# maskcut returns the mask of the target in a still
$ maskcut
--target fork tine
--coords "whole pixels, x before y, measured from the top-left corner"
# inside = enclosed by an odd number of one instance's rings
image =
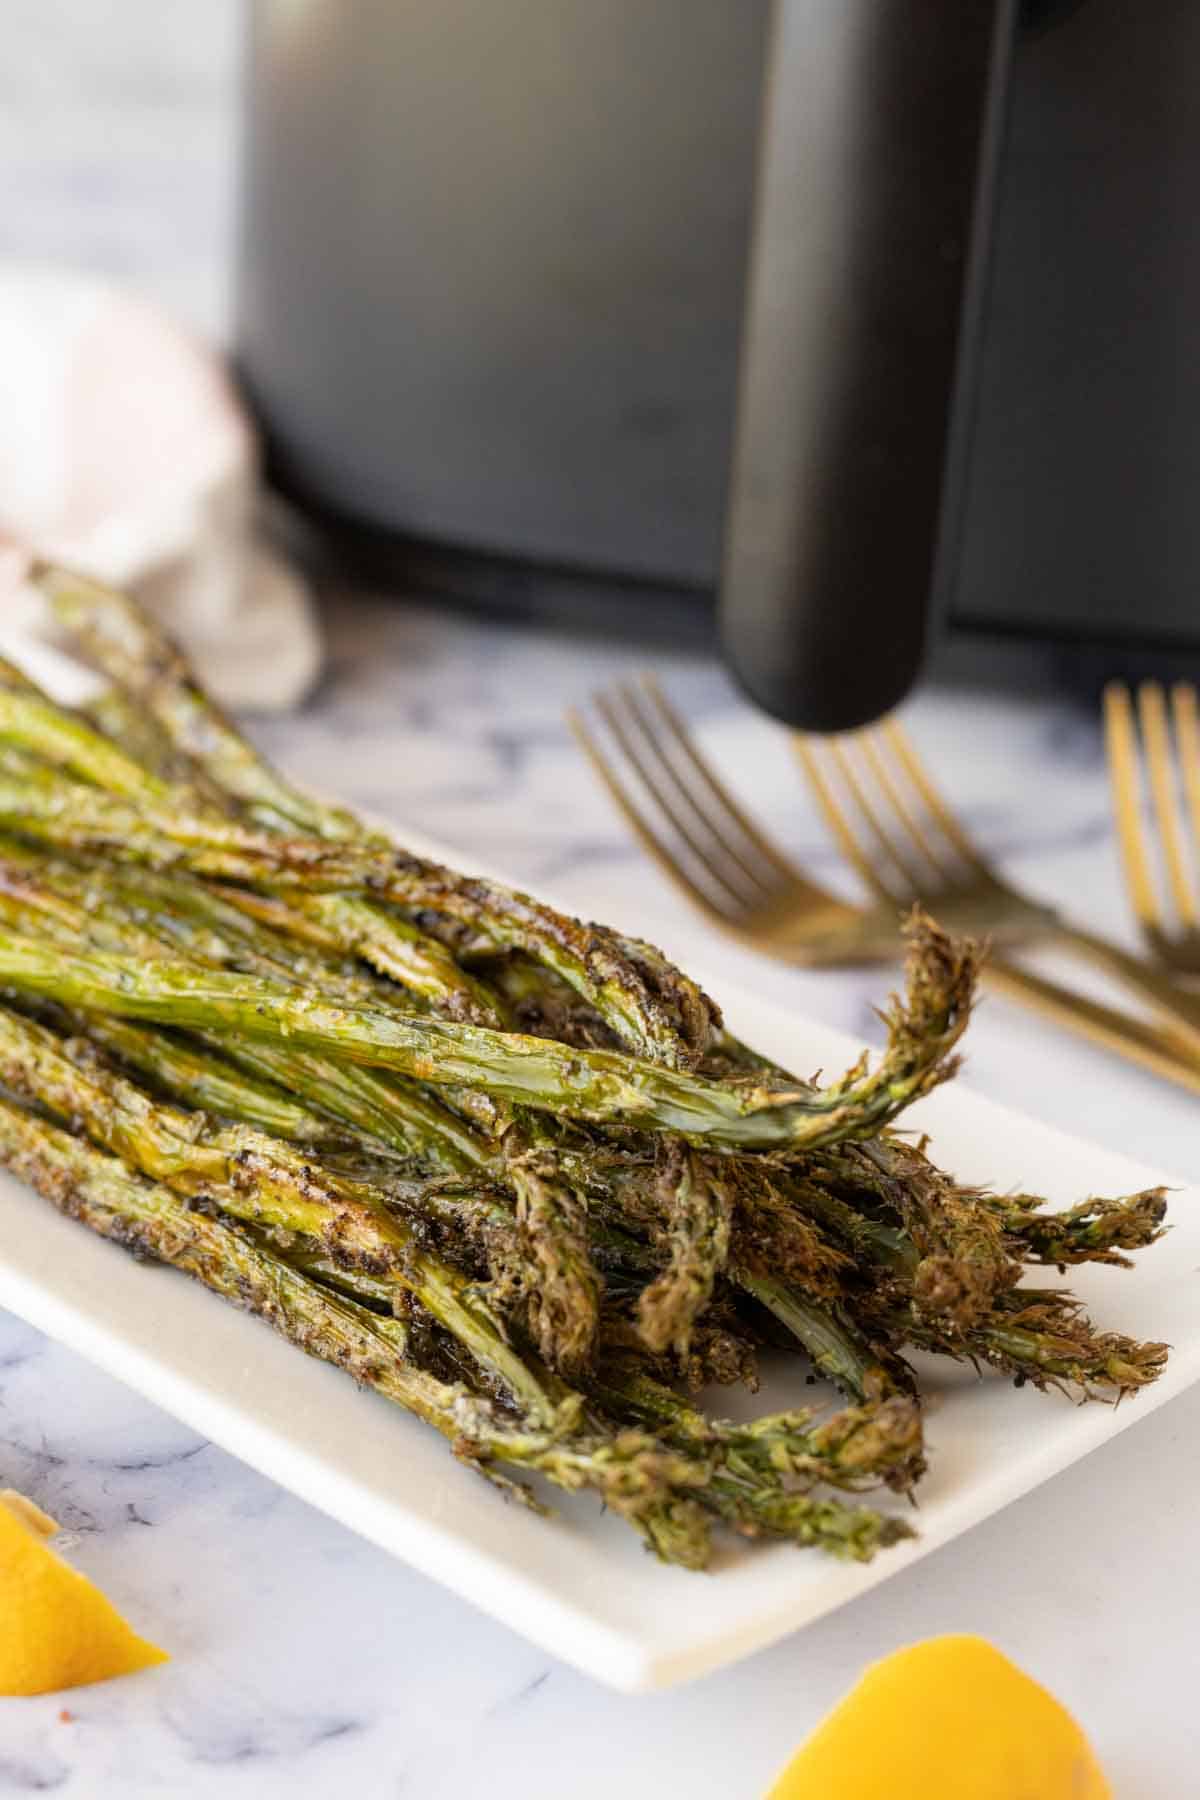
[[[856,870],[869,890],[880,899],[892,901],[895,897],[881,880],[871,858],[867,855],[852,828],[821,768],[811,740],[801,733],[793,733],[792,742],[819,808],[825,818],[828,828],[847,859]]]
[[[1103,702],[1105,737],[1113,805],[1127,889],[1136,918],[1147,931],[1161,931],[1162,920],[1147,855],[1140,813],[1136,737],[1129,691],[1123,683],[1112,681],[1104,689]]]
[[[1162,687],[1157,682],[1143,682],[1138,693],[1138,712],[1152,795],[1169,885],[1180,922],[1189,927],[1196,923],[1196,912],[1180,829],[1173,774],[1170,730]]]
[[[737,832],[769,868],[775,881],[795,882],[802,880],[799,870],[788,861],[740,805],[696,745],[691,735],[654,676],[647,671],[640,676],[641,687],[670,743],[680,754],[700,782],[704,800],[698,800],[689,793],[688,798],[731,857],[745,867],[743,859],[729,839]],[[764,886],[769,884],[759,875]]]
[[[912,900],[928,883],[922,883],[919,871],[908,860],[887,828],[868,794],[866,785],[855,770],[847,745],[841,738],[832,738],[829,743],[829,751],[841,774],[843,782],[867,827],[887,860],[900,875],[901,888],[898,892],[887,884],[877,863],[877,875],[895,899]],[[856,749],[861,751],[863,746],[856,737]]]
[[[669,879],[685,891],[700,910],[718,925],[733,923],[734,915],[721,907],[701,888],[651,825],[622,782],[577,710],[571,707],[566,715],[569,728],[599,781],[606,790],[641,846]]]
[[[883,722],[880,729],[925,805],[946,838],[975,873],[982,877],[991,878],[991,869],[932,782],[911,738],[893,715]]]
[[[1200,719],[1196,689],[1189,683],[1179,682],[1172,689],[1172,708],[1180,765],[1190,813],[1194,847],[1200,854]]]
[[[918,853],[932,870],[936,883],[947,884],[954,880],[955,872],[938,852],[917,812],[910,804],[897,777],[902,771],[893,772],[889,743],[882,733],[867,728],[858,734],[858,743],[861,754],[874,775],[877,784],[894,815]]]
[[[633,715],[633,726],[622,715],[618,702],[628,709],[628,696],[621,687],[609,693],[597,693],[594,697],[597,711],[617,741],[617,745],[662,815],[698,866],[739,910],[758,899],[757,888],[741,880],[712,853],[712,844],[702,841],[688,816],[681,814],[662,778],[664,771],[657,746],[645,741],[637,715]]]
[[[639,694],[630,682],[620,682],[605,695],[596,695],[596,706],[607,714],[613,734],[620,731],[616,708],[621,706],[625,724],[622,748],[677,833],[708,874],[723,886],[740,906],[761,904],[779,889],[779,880],[771,869],[756,868],[728,844],[676,768],[639,701]]]

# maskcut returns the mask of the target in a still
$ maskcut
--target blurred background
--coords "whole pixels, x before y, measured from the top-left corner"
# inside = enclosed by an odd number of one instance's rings
[[[11,6],[0,201],[0,243],[10,259],[60,262],[112,277],[231,351],[274,488],[289,497],[289,544],[339,576],[645,640],[715,642],[749,696],[784,722],[823,732],[865,724],[904,697],[931,649],[937,673],[1056,686],[1093,701],[1106,676],[1196,672],[1200,527],[1190,500],[1200,449],[1200,375],[1190,344],[1200,269],[1190,198],[1200,142],[1189,77],[1200,39],[1192,6],[1156,0],[1151,31],[1114,0],[969,0],[948,32],[937,0],[883,10],[865,0],[725,1],[523,0],[500,13],[476,0],[397,8],[381,0],[218,0],[203,8],[134,0],[109,19],[71,0],[38,6]]]
[[[116,10],[69,0],[15,0],[4,10],[7,51],[0,77],[0,240],[5,258],[81,264],[143,289],[209,336],[226,339],[232,328],[239,98],[247,10],[242,0],[210,0],[198,7],[181,0],[128,0]]]

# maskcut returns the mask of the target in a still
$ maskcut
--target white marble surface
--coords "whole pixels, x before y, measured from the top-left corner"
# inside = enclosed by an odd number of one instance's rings
[[[119,6],[97,5],[94,0],[5,0],[3,56],[0,60],[0,257],[75,263],[147,289],[213,335],[223,335],[230,315],[230,257],[235,211],[235,102],[245,0],[122,0]]]
[[[76,1534],[75,1556],[175,1658],[165,1669],[61,1698],[0,1702],[0,1795],[56,1791],[86,1800],[236,1795],[489,1800],[685,1795],[695,1800],[753,1800],[782,1758],[870,1658],[917,1636],[950,1629],[982,1630],[1041,1677],[1084,1717],[1123,1800],[1178,1800],[1195,1790],[1195,1632],[1200,1582],[1190,1531],[1199,1492],[1200,1392],[1182,1399],[1027,1500],[798,1638],[686,1691],[633,1701],[603,1692],[317,1514],[10,1317],[0,1315],[0,1481],[29,1490]],[[293,772],[448,840],[602,916],[628,919],[670,946],[847,1029],[870,1033],[878,977],[783,972],[713,943],[635,850],[575,759],[560,722],[561,705],[635,659],[631,654],[413,608],[356,603],[330,611],[331,675],[305,715],[267,730],[267,744]],[[217,333],[227,321],[238,0],[9,1],[0,85],[0,255],[65,257],[139,281]],[[933,694],[914,707],[916,732],[981,838],[1015,876],[1127,938],[1095,729],[1062,707]],[[1195,1178],[1200,1175],[1195,1103],[990,1001],[973,1026],[968,1079],[999,1098]],[[657,659],[706,741],[801,858],[832,878],[834,862],[778,735],[742,709],[715,673],[692,659]]]
[[[102,1800],[168,1794],[427,1796],[436,1800],[688,1792],[699,1800],[753,1799],[783,1756],[868,1659],[907,1639],[946,1629],[982,1630],[1042,1677],[1084,1716],[1125,1800],[1183,1795],[1192,1776],[1194,1637],[1200,1582],[1187,1530],[1200,1494],[1196,1451],[1200,1394],[1182,1399],[1054,1483],[839,1614],[740,1667],[677,1693],[633,1701],[604,1692],[355,1538],[13,1319],[0,1316],[0,1480],[30,1491],[77,1535],[76,1557],[175,1658],[167,1668],[64,1698],[0,1703],[0,1794],[54,1789]],[[639,653],[395,603],[337,600],[329,606],[330,677],[305,714],[259,733],[292,772],[460,845],[464,862],[492,861],[598,915],[635,922],[685,959],[692,955],[832,1023],[870,1034],[883,975],[787,972],[717,944],[643,860],[580,765],[561,722],[562,704],[639,661]],[[1096,732],[1067,708],[946,692],[916,702],[913,727],[981,839],[1016,877],[1126,937]],[[1042,1028],[997,1002],[986,1002],[973,1028],[968,1078],[997,1097],[1192,1177],[1200,1176],[1194,1101]],[[660,656],[657,663],[709,746],[800,858],[827,877],[838,874],[779,732],[749,712],[702,659]]]

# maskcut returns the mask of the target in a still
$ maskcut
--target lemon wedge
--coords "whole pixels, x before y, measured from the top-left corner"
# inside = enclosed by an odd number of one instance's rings
[[[899,1651],[872,1666],[806,1742],[769,1791],[767,1800],[948,1800],[1110,1800],[1113,1794],[1079,1726],[1053,1696],[983,1639],[965,1634],[931,1639]]]
[[[51,1549],[47,1540],[60,1530],[56,1523],[29,1499],[10,1490],[0,1490],[0,1696],[33,1695],[98,1682],[168,1660],[164,1652],[136,1635],[101,1592]]]

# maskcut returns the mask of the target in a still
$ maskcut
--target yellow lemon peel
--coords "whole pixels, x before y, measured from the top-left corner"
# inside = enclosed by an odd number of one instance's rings
[[[33,1502],[11,1490],[0,1490],[0,1696],[29,1696],[94,1683],[167,1661],[166,1653],[134,1633],[110,1602],[88,1579],[70,1567],[46,1542],[60,1527]]]
[[[814,1732],[769,1790],[766,1800],[939,1800],[1110,1800],[1113,1794],[1078,1724],[1051,1694],[980,1637],[957,1635],[936,1638],[905,1648],[869,1667],[856,1686]]]

